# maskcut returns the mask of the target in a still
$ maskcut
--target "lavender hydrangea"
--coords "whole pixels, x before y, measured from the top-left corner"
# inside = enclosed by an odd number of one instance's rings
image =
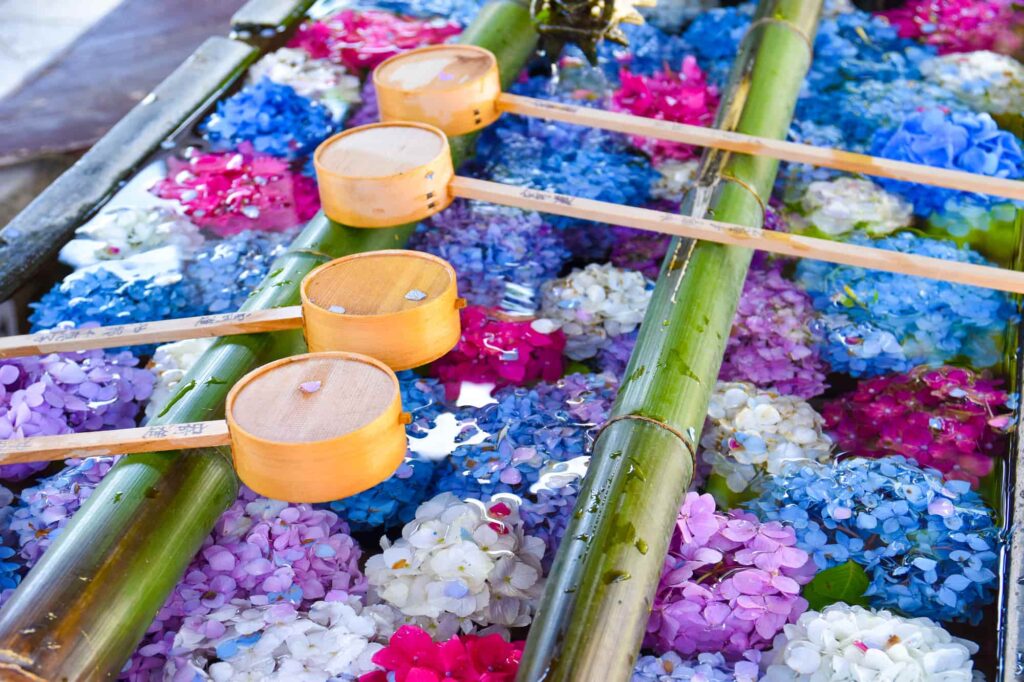
[[[274,260],[283,253],[294,235],[294,231],[274,232],[246,230],[228,237],[201,250],[187,266],[186,274],[198,291],[198,301],[206,313],[224,313],[238,310],[269,272]]]
[[[200,125],[204,136],[215,151],[239,150],[243,145],[250,146],[255,152],[292,160],[308,153],[333,132],[335,126],[332,113],[326,106],[298,94],[291,86],[279,84],[265,78],[259,82],[245,86],[236,94],[218,103],[216,111]]]
[[[748,652],[748,659],[731,664],[727,662],[722,654],[717,652],[701,653],[694,659],[685,660],[676,653],[671,651],[661,656],[642,656],[637,662],[630,682],[756,682],[759,675],[757,651]]]
[[[760,496],[746,505],[762,519],[785,522],[797,530],[797,546],[811,553],[819,570],[853,561],[865,568],[871,581],[865,594],[872,606],[894,609],[907,615],[979,623],[982,607],[994,599],[997,585],[996,574],[999,529],[994,525],[993,515],[967,481],[947,480],[936,470],[922,468],[900,456],[889,456],[877,459],[845,458],[828,465],[795,465],[766,483]]]

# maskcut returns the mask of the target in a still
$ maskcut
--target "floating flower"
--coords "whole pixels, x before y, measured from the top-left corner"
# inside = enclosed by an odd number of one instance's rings
[[[105,211],[76,230],[75,237],[60,250],[60,261],[76,269],[94,265],[106,261],[123,259],[153,249],[169,246],[176,247],[183,259],[189,259],[203,244],[204,238],[193,224],[171,209],[160,207],[135,208],[124,207]]]
[[[810,297],[792,282],[781,276],[781,261],[756,262],[750,269],[737,307],[719,376],[725,380],[751,381],[758,386],[786,394],[809,398],[824,392],[826,367],[819,355],[817,344],[819,340],[813,321],[815,314]]]
[[[294,234],[292,230],[271,233],[247,230],[232,235],[201,250],[186,268],[186,274],[196,286],[203,309],[212,314],[237,311],[266,277],[275,261],[286,249]]]
[[[761,524],[752,514],[736,511],[725,514],[716,512],[714,497],[690,492],[686,496],[678,515],[647,629],[645,644],[658,652],[674,651],[684,655],[718,652],[731,660],[740,660],[748,649],[764,649],[786,623],[794,622],[808,604],[800,595],[800,587],[810,580],[814,572],[807,552],[797,548],[794,529],[777,522]]]
[[[543,541],[525,534],[519,514],[519,499],[509,495],[497,495],[485,501],[471,499],[463,501],[449,493],[443,493],[419,506],[414,519],[402,529],[402,537],[392,544],[386,537],[381,540],[383,552],[372,557],[366,563],[365,571],[371,587],[379,597],[399,610],[417,624],[445,628],[445,621],[469,631],[474,625],[487,626],[523,627],[530,624],[543,588],[541,563],[544,547]]]
[[[765,483],[761,496],[746,505],[764,520],[779,520],[796,528],[797,546],[811,553],[820,571],[851,561],[863,566],[871,582],[864,595],[873,607],[894,609],[907,615],[979,623],[982,607],[995,598],[998,533],[989,509],[966,481],[944,480],[939,471],[922,468],[900,456],[889,456],[877,459],[845,458],[828,465],[815,464],[795,465]]]
[[[877,131],[873,145],[873,153],[881,157],[930,166],[981,174],[999,178],[1020,178],[1024,173],[1024,156],[1019,141],[1011,133],[1000,130],[989,114],[961,113],[947,113],[934,109],[909,114],[895,130]],[[878,181],[886,189],[902,196],[913,203],[917,213],[925,215],[942,210],[947,201],[954,199],[960,202],[986,205],[992,200],[989,196],[939,188],[883,178]]]
[[[423,20],[397,16],[388,12],[372,10],[359,11],[346,9],[318,21],[302,23],[287,46],[303,49],[316,59],[328,59],[354,71],[372,68],[391,56],[417,47],[445,42],[449,38],[460,33],[461,29],[456,23],[441,19]]]
[[[968,481],[975,485],[992,471],[994,460],[1005,448],[1004,436],[1011,421],[1008,394],[998,388],[999,382],[986,380],[968,369],[944,366],[936,368],[920,367],[907,374],[894,374],[861,381],[854,392],[826,403],[823,412],[829,430],[835,434],[840,448],[852,454],[877,457],[887,454],[902,454],[924,466],[936,469],[952,478]]]
[[[631,682],[672,682],[676,681],[695,682],[756,682],[759,676],[758,663],[751,660],[739,661],[730,665],[721,654],[716,652],[699,654],[695,659],[684,660],[676,653],[671,651],[661,656],[643,656],[636,662]],[[758,652],[748,652],[748,657]]]
[[[461,311],[462,335],[456,347],[431,367],[445,385],[451,398],[456,397],[462,381],[493,383],[499,387],[507,385],[520,385],[541,379],[547,381],[556,380],[564,372],[562,352],[565,347],[565,335],[553,325],[542,320],[530,321],[507,321],[491,316],[485,307],[469,306]]]
[[[847,314],[824,314],[810,324],[821,341],[820,351],[822,358],[833,371],[847,373],[854,377],[879,375],[894,371],[903,371],[915,365],[914,361],[909,359],[901,343],[892,332],[880,328],[871,321],[854,322]]]
[[[348,73],[345,68],[326,59],[314,59],[304,50],[286,47],[267,54],[248,69],[247,83],[254,85],[266,79],[274,83],[290,87],[300,96],[310,99],[327,107],[335,120],[339,120],[350,107],[361,102],[361,84],[357,77]]]
[[[1019,113],[1024,110],[1024,65],[1009,56],[989,51],[981,50],[966,53],[950,54],[926,61],[921,66],[922,74],[931,81],[952,92],[972,108],[992,114]]]
[[[186,160],[172,157],[168,160],[168,177],[157,182],[150,191],[163,198],[180,200],[186,213],[197,225],[211,230],[221,236],[235,234],[244,230],[282,230],[305,223],[319,210],[319,198],[314,181],[307,176],[292,172],[285,161],[269,156],[240,153],[201,153],[191,149]]]
[[[900,7],[880,13],[899,31],[900,37],[916,39],[937,48],[941,54],[982,50],[994,50],[1012,52],[1020,46],[1020,39],[1013,34],[1013,28],[1020,25],[1020,18],[1015,14],[1017,10],[1011,0],[911,0]]]
[[[732,491],[741,493],[766,474],[773,476],[779,474],[788,462],[828,461],[832,448],[832,439],[822,431],[824,420],[808,403],[799,398],[759,390],[750,383],[718,381],[710,400],[707,418],[700,442],[701,456],[713,472],[723,477]]]
[[[718,89],[708,84],[705,77],[693,56],[688,56],[683,60],[680,72],[676,73],[667,68],[663,71],[652,76],[635,75],[625,68],[619,74],[620,85],[612,97],[612,109],[637,116],[693,125],[706,126],[712,124],[718,104]],[[656,166],[666,160],[688,160],[696,155],[695,148],[690,145],[645,137],[631,137],[633,145],[649,154]]]
[[[796,281],[805,288],[820,312],[841,315],[853,325],[869,325],[871,330],[890,333],[891,337],[851,336],[839,339],[831,330],[843,328],[841,324],[830,324],[823,353],[835,371],[846,371],[856,376],[873,376],[889,371],[904,371],[919,364],[940,364],[965,355],[974,367],[989,367],[999,360],[997,342],[1013,312],[1006,295],[996,291],[948,283],[943,281],[806,260],[797,264]],[[855,244],[961,262],[989,264],[973,250],[904,232],[874,241],[863,234],[852,234],[847,241]],[[870,339],[874,345],[870,353],[857,350]],[[885,362],[880,365],[871,360],[881,354]],[[896,363],[901,351],[904,361]],[[891,344],[894,338],[900,351]]]
[[[833,180],[812,182],[807,188],[799,204],[799,208],[807,225],[831,237],[844,235],[854,230],[862,230],[872,236],[884,236],[913,223],[913,207],[900,197],[887,192],[872,181],[844,176]]]
[[[429,682],[449,679],[459,682],[513,682],[517,672],[525,641],[509,642],[496,633],[482,637],[471,635],[456,635],[444,642],[435,643],[428,632],[414,626],[403,626],[392,636],[388,646],[373,655],[373,662],[384,669],[362,675],[358,682]]]
[[[844,681],[881,682],[886,679],[904,682],[929,682],[936,680],[967,682],[976,679],[971,658],[978,650],[977,644],[953,636],[929,618],[904,618],[887,610],[874,611],[837,602],[825,608],[822,612],[808,611],[776,637],[773,648],[763,655],[764,674],[760,679],[764,682],[825,682]]]
[[[473,305],[496,307],[500,305],[509,284],[535,291],[545,281],[556,276],[569,257],[561,235],[544,222],[538,213],[490,207],[476,202],[457,202],[421,226],[411,239],[410,248],[429,252],[447,260],[457,272],[459,292]]]
[[[258,154],[266,154],[286,159],[294,159],[309,153],[335,129],[331,111],[321,103],[299,95],[291,86],[264,79],[245,86],[237,93],[218,103],[216,111],[201,124],[200,129],[214,151],[251,150]]]
[[[642,321],[653,290],[653,283],[638,272],[625,270],[607,263],[589,265],[582,269],[573,270],[567,277],[546,282],[542,288],[542,303],[540,315],[566,335],[565,354],[572,359],[579,360],[594,357],[610,338],[634,331]]]

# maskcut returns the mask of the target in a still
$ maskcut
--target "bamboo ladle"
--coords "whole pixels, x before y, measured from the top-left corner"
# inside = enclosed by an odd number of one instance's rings
[[[479,130],[494,122],[504,112],[671,141],[835,169],[844,171],[1020,200],[1024,200],[1024,182],[928,166],[803,144],[760,137],[521,96],[502,92],[496,57],[487,49],[469,45],[436,45],[404,52],[381,63],[373,74],[382,121],[413,121],[431,124],[449,135],[461,135]]]

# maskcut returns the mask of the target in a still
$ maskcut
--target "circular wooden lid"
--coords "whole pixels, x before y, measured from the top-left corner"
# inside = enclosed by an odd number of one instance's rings
[[[395,400],[398,388],[392,374],[369,359],[338,353],[297,356],[253,372],[237,390],[230,405],[231,415],[237,426],[256,438],[283,443],[298,443],[328,440],[343,436],[366,426],[379,417]]]
[[[415,50],[397,55],[382,63],[374,72],[374,83],[396,90],[415,92],[427,90],[454,90],[487,76],[496,65],[495,56],[487,50],[470,45],[441,45]]]
[[[365,316],[382,315],[408,310],[431,302],[455,284],[455,272],[445,260],[421,252],[400,250],[361,253],[328,263],[310,277],[305,286],[305,294],[309,301],[319,307],[338,314]]]
[[[446,149],[446,140],[443,134],[431,127],[409,123],[388,123],[355,128],[327,141],[316,152],[316,160],[327,172],[350,178],[383,178],[401,174],[428,164],[438,157]]]

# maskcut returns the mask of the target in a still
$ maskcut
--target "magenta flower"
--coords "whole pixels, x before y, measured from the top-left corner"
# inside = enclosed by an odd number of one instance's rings
[[[890,21],[903,38],[913,38],[938,48],[940,54],[988,50],[1010,54],[1019,49],[1022,40],[1013,30],[1021,25],[1022,20],[1012,0],[911,0],[902,7],[880,13]]]

